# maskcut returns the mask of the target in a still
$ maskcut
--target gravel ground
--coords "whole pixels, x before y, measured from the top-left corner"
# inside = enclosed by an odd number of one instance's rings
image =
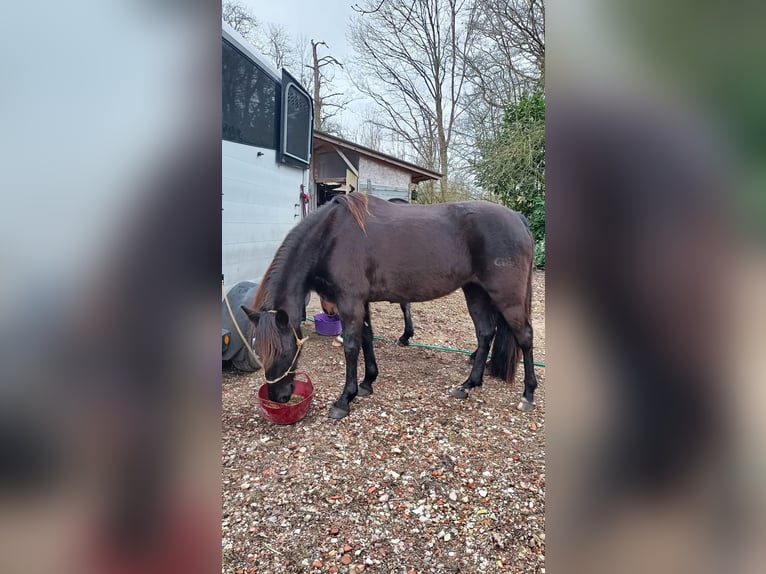
[[[316,386],[314,403],[306,418],[292,426],[273,426],[260,415],[256,394],[263,381],[261,374],[223,373],[223,489],[222,548],[224,573],[329,572],[333,573],[544,572],[545,540],[545,368],[537,368],[539,385],[534,413],[523,414],[514,409],[522,391],[522,367],[512,387],[491,377],[464,402],[449,396],[450,390],[464,381],[470,369],[465,355],[419,348],[400,348],[392,342],[401,334],[403,322],[399,306],[380,302],[371,306],[374,334],[386,340],[374,342],[380,371],[373,397],[355,399],[349,416],[338,422],[328,419],[327,411],[342,390],[344,373],[342,349],[331,346],[332,338],[317,336],[310,323],[304,323],[304,335],[311,335],[301,355],[300,368],[308,372]],[[436,301],[412,304],[415,335],[411,342],[473,350],[476,340],[461,291]],[[533,325],[535,329],[535,361],[545,363],[544,272],[534,273]],[[312,297],[308,316],[320,311],[317,297]]]

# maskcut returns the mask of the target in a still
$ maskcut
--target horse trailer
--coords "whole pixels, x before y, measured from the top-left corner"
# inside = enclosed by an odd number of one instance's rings
[[[222,280],[225,293],[243,281],[259,282],[289,230],[306,215],[307,203],[308,170],[311,159],[313,126],[313,105],[309,92],[284,68],[279,72],[251,47],[245,39],[226,23],[222,23]],[[222,337],[224,358],[231,359],[242,345],[226,309]],[[239,308],[239,301],[229,301],[238,323],[245,326],[247,319]]]

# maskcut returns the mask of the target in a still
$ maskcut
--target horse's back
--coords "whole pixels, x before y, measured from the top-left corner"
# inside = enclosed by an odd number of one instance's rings
[[[517,213],[500,205],[482,201],[472,201],[422,206],[395,204],[369,196],[367,206],[369,212],[365,219],[366,241],[358,242],[347,250],[354,252],[360,265],[357,272],[365,274],[370,286],[372,300],[421,301],[443,296],[471,281],[485,282],[489,276],[507,275],[512,269],[497,269],[511,262],[514,267],[522,268],[528,265],[532,247],[531,236]]]
[[[533,243],[526,218],[521,214],[502,205],[482,200],[469,201],[419,206],[395,205],[380,205],[381,210],[385,213],[384,223],[398,230],[403,230],[411,226],[422,226],[433,232],[447,230],[451,238],[461,242],[480,243],[474,247],[481,250],[507,250],[515,246],[521,248],[525,246],[533,249]]]

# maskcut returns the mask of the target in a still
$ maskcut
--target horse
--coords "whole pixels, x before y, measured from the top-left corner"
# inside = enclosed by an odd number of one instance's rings
[[[456,398],[465,399],[471,389],[482,386],[485,367],[494,375],[512,383],[521,354],[524,360],[524,389],[517,409],[526,413],[534,409],[534,393],[538,383],[534,370],[531,304],[534,241],[520,214],[500,205],[483,201],[474,201],[433,205],[397,205],[368,195],[356,193],[337,197],[296,225],[287,235],[266,272],[251,307],[241,307],[251,321],[256,350],[261,359],[271,402],[286,403],[293,393],[293,379],[303,342],[300,325],[302,307],[306,294],[312,290],[336,305],[342,322],[346,373],[343,391],[328,413],[331,419],[341,419],[350,413],[350,403],[358,396],[371,395],[379,371],[374,354],[369,302],[380,301],[399,303],[433,300],[462,288],[477,335],[477,351],[467,380],[451,392]],[[364,378],[359,385],[357,378],[359,350],[364,356]],[[491,345],[493,358],[486,364]]]

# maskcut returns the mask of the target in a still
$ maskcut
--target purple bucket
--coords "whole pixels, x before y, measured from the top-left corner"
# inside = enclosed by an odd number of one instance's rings
[[[342,326],[339,318],[330,317],[325,313],[314,314],[315,326],[317,334],[327,336],[336,336],[341,334],[342,330]]]

